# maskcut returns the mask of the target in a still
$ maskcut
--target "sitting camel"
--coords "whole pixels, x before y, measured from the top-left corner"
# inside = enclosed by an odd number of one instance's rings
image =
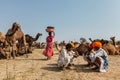
[[[115,55],[116,55],[120,54],[120,46],[118,45],[116,45],[115,36],[114,37],[110,37],[111,41],[112,39],[113,45],[115,48]]]
[[[95,41],[100,41],[102,43],[103,47],[103,48],[107,53],[109,55],[114,55],[119,54],[119,49],[116,48],[114,40],[114,36],[113,38],[109,38],[113,41],[113,44],[111,44],[108,40],[100,39],[92,40],[90,37],[89,39],[91,42],[92,43]]]
[[[21,50],[23,44],[25,48],[25,54],[26,52],[26,41],[25,36],[21,29],[19,24],[15,22],[14,22],[12,26],[13,27],[9,29],[6,34],[6,38],[9,43],[12,47],[13,58],[15,58],[15,56],[17,53],[17,51]],[[17,48],[16,44],[17,40],[19,44],[19,48]]]
[[[6,40],[6,36],[1,32],[0,33],[0,52],[2,56],[8,59],[11,58],[11,49],[9,45]]]

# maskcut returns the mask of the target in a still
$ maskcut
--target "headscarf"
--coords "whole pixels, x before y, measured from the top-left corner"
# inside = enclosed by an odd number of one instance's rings
[[[72,43],[70,43],[72,47],[73,49],[75,45],[73,45],[75,44],[71,42]]]

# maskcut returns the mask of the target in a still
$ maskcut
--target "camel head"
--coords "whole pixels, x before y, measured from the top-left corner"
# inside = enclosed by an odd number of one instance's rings
[[[41,36],[42,36],[42,33],[39,33],[36,35]]]
[[[114,46],[116,46],[115,40],[115,36],[109,38],[112,40]]]
[[[115,40],[115,36],[109,38],[112,40]]]
[[[109,41],[107,40],[102,39],[99,41],[103,44],[102,45],[109,43]]]
[[[39,33],[34,37],[36,38],[31,38],[34,40],[32,41],[37,41],[40,36],[43,36],[41,35],[43,34]]]
[[[14,22],[12,26],[12,28],[8,29],[7,34],[6,32],[6,36],[12,36],[18,29],[21,30],[20,25],[18,23]]]
[[[14,22],[12,26],[12,30],[15,30],[20,29],[21,26],[19,26],[21,25],[16,22]]]
[[[92,38],[89,38],[90,41],[93,42]]]

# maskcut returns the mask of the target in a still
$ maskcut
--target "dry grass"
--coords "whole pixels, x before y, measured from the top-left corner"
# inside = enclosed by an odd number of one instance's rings
[[[25,56],[18,57],[14,60],[0,60],[0,80],[120,80],[120,67],[119,69],[120,63],[120,57],[119,55],[113,56],[109,56],[109,71],[106,73],[100,73],[96,71],[92,70],[91,69],[91,68],[84,66],[86,63],[82,58],[81,56],[77,58],[76,62],[75,60],[75,65],[77,69],[75,70],[70,70],[60,71],[57,67],[57,63],[58,53],[56,50],[55,53],[56,53],[51,60],[46,60],[46,57],[42,55],[42,50],[36,49],[31,55],[30,53],[28,58],[25,58]]]

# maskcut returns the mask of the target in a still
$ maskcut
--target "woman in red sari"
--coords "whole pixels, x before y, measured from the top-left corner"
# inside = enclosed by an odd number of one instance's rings
[[[43,52],[44,55],[47,56],[47,59],[51,59],[51,58],[53,55],[53,42],[52,42],[55,35],[55,32],[49,32],[48,31],[48,35],[49,35],[46,39],[47,44],[45,50]],[[53,33],[53,35],[51,34]]]

